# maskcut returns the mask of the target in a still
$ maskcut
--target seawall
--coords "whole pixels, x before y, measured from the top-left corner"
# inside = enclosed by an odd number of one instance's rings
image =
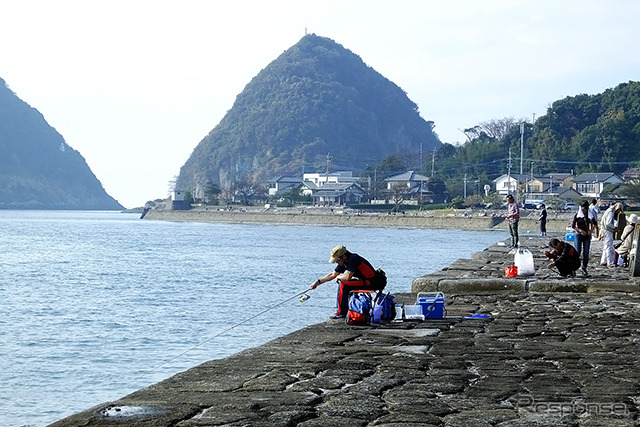
[[[288,210],[280,212],[197,210],[182,211],[162,210],[150,210],[143,219],[152,220],[206,222],[231,223],[263,223],[332,226],[374,227],[395,227],[472,230],[508,230],[508,224],[504,218],[503,213],[470,212],[444,215],[440,214],[368,214],[346,213],[332,213],[328,210],[303,212],[300,208],[296,211]],[[562,213],[549,218],[547,225],[548,231],[564,232],[570,221],[570,214]],[[540,224],[536,221],[538,212],[524,213],[519,225],[520,232],[537,232]]]

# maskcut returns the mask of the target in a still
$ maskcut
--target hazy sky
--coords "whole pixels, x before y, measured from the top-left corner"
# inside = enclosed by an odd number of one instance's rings
[[[418,105],[423,118],[434,121],[442,142],[464,142],[462,130],[487,120],[508,117],[532,119],[534,112],[538,118],[552,102],[570,95],[599,93],[622,82],[640,79],[640,3],[636,0],[441,1],[257,0],[211,1],[107,0],[0,0],[0,75],[20,98],[41,112],[72,148],[79,150],[108,193],[127,207],[141,206],[148,200],[167,197],[170,182],[203,137],[218,124],[250,79],[308,32],[331,38],[361,57],[365,62],[406,91],[410,99]]]

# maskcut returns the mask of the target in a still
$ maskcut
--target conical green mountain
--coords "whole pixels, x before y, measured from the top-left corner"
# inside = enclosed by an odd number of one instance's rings
[[[198,145],[181,169],[176,185],[180,189],[193,191],[211,182],[223,186],[235,182],[263,181],[284,174],[325,170],[328,154],[332,159],[332,170],[362,170],[394,153],[417,153],[421,150],[430,151],[441,144],[433,130],[433,122],[427,122],[420,115],[416,106],[399,87],[365,64],[360,57],[332,40],[311,34],[304,36],[300,41],[282,54],[250,81],[222,120]]]
[[[7,86],[4,80],[0,78],[0,209],[72,209],[95,210],[118,210],[123,208],[119,203],[106,193],[101,184],[89,168],[84,158],[76,151],[66,144],[62,136],[46,122],[42,114],[18,98]]]

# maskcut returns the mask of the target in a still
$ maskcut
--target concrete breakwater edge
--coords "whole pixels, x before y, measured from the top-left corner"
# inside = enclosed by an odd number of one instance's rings
[[[441,214],[436,211],[402,214],[343,212],[345,211],[325,209],[290,209],[263,211],[253,210],[249,211],[233,210],[205,210],[197,209],[186,211],[160,210],[149,210],[143,219],[154,220],[204,222],[257,223],[339,226],[368,227],[396,227],[474,230],[505,230],[509,227],[504,217],[507,211],[463,211],[447,214]],[[550,214],[547,224],[548,231],[564,232],[570,224],[572,213]],[[535,232],[539,231],[538,211],[522,211],[522,217],[519,225],[521,232]]]
[[[445,291],[447,315],[444,319],[356,327],[331,319],[220,360],[210,361],[112,402],[107,402],[52,424],[52,426],[301,426],[503,426],[631,426],[637,423],[640,400],[640,353],[636,350],[640,337],[640,295],[638,278],[631,278],[625,269],[599,267],[601,243],[593,242],[589,278],[561,279],[545,268],[546,260],[539,249],[548,239],[526,236],[521,243],[534,253],[536,272],[528,277],[504,278],[504,267],[513,264],[514,256],[502,241],[437,272],[414,279],[412,293],[396,295],[397,302],[413,303],[419,290]],[[485,319],[469,315],[486,314]]]

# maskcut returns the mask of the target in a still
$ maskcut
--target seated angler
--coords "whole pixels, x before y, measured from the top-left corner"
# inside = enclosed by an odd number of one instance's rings
[[[333,248],[329,262],[338,264],[334,271],[320,278],[313,282],[310,288],[315,289],[322,283],[328,282],[335,279],[338,283],[337,304],[337,312],[331,318],[344,318],[348,310],[348,304],[349,292],[357,290],[382,290],[386,285],[386,277],[381,270],[375,270],[369,261],[355,253],[349,252],[345,246],[340,245]]]

